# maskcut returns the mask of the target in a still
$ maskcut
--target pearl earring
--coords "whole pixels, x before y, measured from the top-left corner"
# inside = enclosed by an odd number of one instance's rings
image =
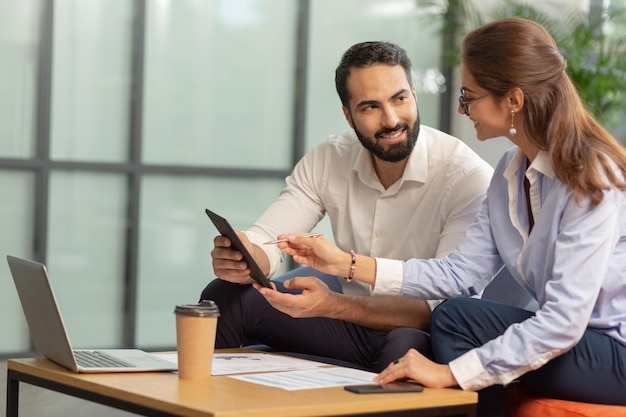
[[[516,135],[517,133],[517,131],[514,126],[514,120],[515,112],[513,111],[511,111],[511,126],[509,130],[509,135],[512,137]]]

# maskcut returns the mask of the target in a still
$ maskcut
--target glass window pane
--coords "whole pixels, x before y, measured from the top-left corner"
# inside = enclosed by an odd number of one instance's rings
[[[130,129],[131,80],[133,44],[132,34],[134,17],[133,2],[125,0],[55,0],[54,5],[54,30],[51,126],[51,158],[65,160],[107,161],[112,162],[125,161],[128,157],[128,141]]]
[[[422,123],[437,128],[439,124],[439,93],[444,81],[439,70],[441,51],[441,37],[435,25],[426,25],[415,2],[405,1],[371,0],[316,0],[310,2],[311,11],[307,93],[306,136],[306,146],[309,150],[331,134],[341,133],[349,129],[341,109],[341,103],[336,92],[334,80],[335,69],[344,52],[356,42],[375,40],[395,42],[406,50],[413,64],[413,82],[418,93],[418,104]]]
[[[2,331],[2,337],[0,337],[0,353],[30,351],[30,335],[18,297],[6,260],[6,254],[25,258],[32,259],[33,226],[34,212],[33,214],[35,177],[32,173],[16,171],[0,171],[0,231],[0,252],[2,256],[0,263],[5,264],[0,269],[0,327]]]
[[[164,0],[147,3],[143,136],[143,161],[147,163],[226,167],[271,168],[290,167],[292,144],[297,2],[292,0]]]
[[[244,229],[251,225],[277,196],[284,185],[284,180],[266,179],[237,179],[186,177],[174,177],[156,175],[143,179],[141,196],[138,304],[138,312],[136,340],[139,346],[150,347],[175,346],[175,333],[173,309],[176,304],[197,302],[202,290],[213,277],[210,253],[213,247],[213,239],[218,233],[204,211],[208,208],[226,217],[235,229]]]
[[[37,102],[37,73],[40,31],[40,24],[42,17],[42,2],[37,0],[0,0],[0,157],[27,158],[34,154],[34,148],[36,131],[35,126]]]
[[[49,228],[47,262],[50,276],[74,347],[111,347],[120,346],[122,338],[124,287],[127,179],[125,175],[76,172],[53,172],[50,177]]]

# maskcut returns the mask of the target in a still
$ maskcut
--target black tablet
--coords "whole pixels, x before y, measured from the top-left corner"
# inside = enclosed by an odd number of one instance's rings
[[[236,250],[242,253],[243,259],[247,264],[250,271],[250,276],[256,281],[268,288],[272,289],[268,279],[263,273],[234,230],[226,219],[213,212],[206,208],[205,211],[221,235],[227,237],[231,242],[231,247]]]

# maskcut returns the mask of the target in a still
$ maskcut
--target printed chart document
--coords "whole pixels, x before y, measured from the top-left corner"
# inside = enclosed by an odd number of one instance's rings
[[[340,367],[329,367],[304,370],[277,372],[272,372],[230,376],[232,378],[291,391],[296,390],[333,387],[338,386],[352,385],[373,383],[373,379],[378,374],[370,372],[355,369]]]
[[[261,353],[217,353],[213,355],[212,372],[212,376],[259,372],[286,371],[293,370],[309,369],[325,366],[328,364],[286,356]],[[177,355],[174,351],[173,353],[162,353],[156,355],[177,364]]]
[[[313,361],[286,356],[258,353],[232,354],[227,353],[223,354],[214,354],[212,368],[212,375],[225,375],[258,372],[283,371],[315,368],[327,365],[322,363]]]
[[[212,369],[212,376],[224,375],[249,382],[289,390],[297,390],[372,383],[376,373],[354,369],[334,366],[323,363],[287,356],[264,353],[216,353],[213,358]],[[171,353],[156,353],[162,358],[177,364],[177,355],[175,351]]]

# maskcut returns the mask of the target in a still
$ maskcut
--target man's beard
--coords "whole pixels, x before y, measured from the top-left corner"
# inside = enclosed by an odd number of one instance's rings
[[[380,130],[375,133],[375,141],[368,139],[356,128],[356,124],[353,123],[355,132],[361,144],[375,156],[381,160],[389,162],[399,162],[409,157],[416,143],[420,129],[420,119],[418,114],[416,121],[411,129],[408,128],[408,124],[404,123],[399,123],[393,128],[388,128]],[[407,129],[407,139],[406,143],[403,142],[390,145],[386,150],[380,143],[378,139],[380,135],[391,133],[403,129]]]

